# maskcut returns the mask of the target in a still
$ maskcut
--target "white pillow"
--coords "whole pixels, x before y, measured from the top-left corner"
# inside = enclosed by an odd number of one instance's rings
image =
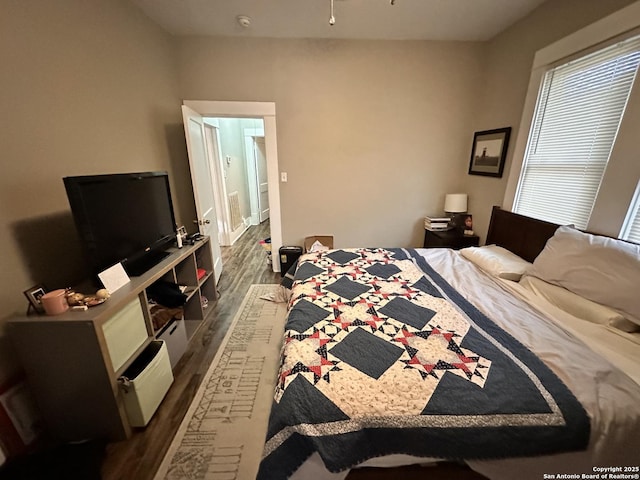
[[[522,276],[525,272],[532,264],[502,247],[495,245],[488,245],[480,247],[468,247],[460,250],[460,253],[487,273],[496,277],[515,281],[519,281]]]
[[[634,323],[624,318],[619,319],[611,320],[608,325],[616,329],[629,333],[633,333],[640,332],[640,325]]]
[[[548,241],[544,249],[533,262],[533,266],[527,273],[553,284],[561,286],[580,296],[611,308],[621,313],[623,317],[640,325],[640,305],[638,285],[640,285],[640,246],[606,237],[584,233],[562,225]]]
[[[610,308],[591,301],[576,294],[562,287],[545,282],[538,278],[527,275],[524,275],[520,281],[519,284],[537,296],[542,298],[558,308],[570,314],[575,317],[594,323],[605,325],[610,325],[616,328],[626,331],[622,328],[618,327],[619,322],[628,322],[621,314]]]

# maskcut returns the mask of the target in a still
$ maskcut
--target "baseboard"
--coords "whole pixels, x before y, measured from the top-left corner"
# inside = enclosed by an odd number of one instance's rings
[[[247,219],[245,218],[238,228],[232,232],[230,234],[230,245],[232,245],[248,230],[249,226],[247,223]]]

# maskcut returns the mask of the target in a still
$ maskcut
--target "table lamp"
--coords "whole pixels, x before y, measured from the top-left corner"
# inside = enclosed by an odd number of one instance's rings
[[[468,195],[463,193],[457,193],[453,194],[446,194],[445,199],[444,210],[447,214],[464,213],[467,211],[467,205]]]
[[[459,214],[467,212],[468,195],[463,193],[455,193],[453,194],[446,194],[445,198],[444,211],[450,218],[450,227],[452,227],[461,230],[464,228],[464,219],[460,218]]]

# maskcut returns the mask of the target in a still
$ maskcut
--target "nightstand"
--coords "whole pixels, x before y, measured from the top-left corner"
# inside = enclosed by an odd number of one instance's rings
[[[479,246],[479,237],[476,235],[465,235],[461,232],[454,229],[443,231],[433,231],[425,229],[424,248],[446,248],[459,249],[472,246]]]

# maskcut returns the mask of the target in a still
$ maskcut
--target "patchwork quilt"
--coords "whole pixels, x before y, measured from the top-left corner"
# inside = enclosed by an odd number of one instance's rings
[[[590,420],[582,406],[559,378],[531,352],[462,297],[413,250],[364,248],[335,250],[304,255],[299,259],[286,327],[281,363],[258,480],[287,479],[312,453],[318,452],[328,470],[335,472],[349,468],[373,457],[398,453],[454,460],[488,459],[539,455],[586,449],[589,440]]]

